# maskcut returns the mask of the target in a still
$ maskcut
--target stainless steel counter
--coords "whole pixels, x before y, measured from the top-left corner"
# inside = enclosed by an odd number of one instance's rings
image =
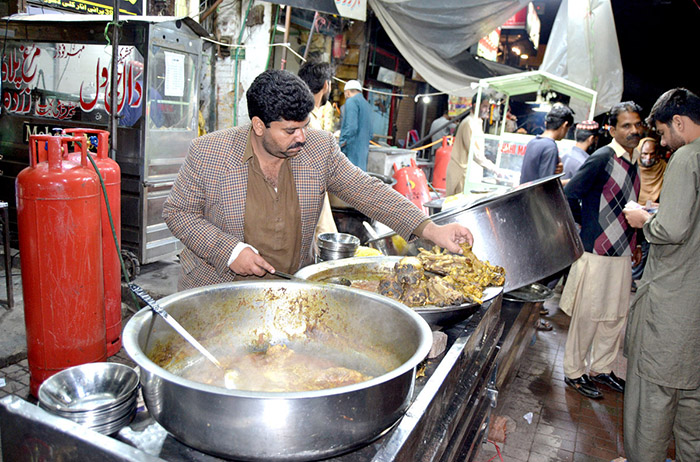
[[[504,322],[501,318],[501,295],[485,305],[470,318],[446,330],[448,337],[447,351],[436,359],[426,361],[425,376],[416,379],[416,388],[410,407],[402,418],[375,441],[355,451],[330,459],[338,462],[470,460],[476,455],[487,428],[491,407],[495,405],[499,345],[504,329]],[[59,457],[65,460],[138,461],[215,461],[219,459],[189,448],[162,431],[158,437],[157,426],[146,410],[140,411],[131,425],[113,437],[104,436],[78,426],[67,420],[52,416],[36,406],[15,397],[7,397],[0,400],[0,436],[4,460],[28,461],[42,455],[51,461]],[[124,435],[128,433],[143,435],[143,444],[127,440]],[[147,443],[151,450],[151,454],[139,447]]]

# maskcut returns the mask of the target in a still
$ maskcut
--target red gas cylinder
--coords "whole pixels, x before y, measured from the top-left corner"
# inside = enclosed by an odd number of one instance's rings
[[[411,159],[411,165],[400,169],[394,163],[394,178],[398,181],[393,186],[395,190],[406,197],[427,214],[428,210],[422,205],[431,200],[430,193],[427,183],[426,177],[424,173],[416,164],[415,160]]]
[[[122,328],[121,319],[121,267],[118,249],[115,245],[109,216],[103,194],[100,194],[101,203],[102,254],[103,262],[107,355],[111,356],[117,353],[121,348],[121,332]],[[121,245],[121,173],[119,165],[108,156],[109,148],[109,132],[103,130],[83,128],[64,129],[64,133],[82,137],[96,137],[96,154],[92,156],[105,185],[113,223],[119,245]],[[68,159],[76,162],[80,162],[81,151],[76,151],[68,154]],[[93,165],[88,161],[90,167]]]
[[[443,192],[446,190],[446,173],[448,164],[451,156],[453,137],[446,137],[448,136],[442,138],[442,146],[436,150],[433,173],[432,183],[434,188]]]
[[[30,392],[36,397],[40,384],[51,375],[63,369],[85,363],[106,360],[105,326],[100,219],[100,186],[94,170],[87,167],[87,153],[83,139],[76,137],[57,137],[46,135],[31,135],[30,140],[30,165],[18,174],[16,181],[17,214],[20,252],[22,263],[22,279],[30,377]],[[81,162],[77,163],[63,158],[62,153],[71,141],[82,144]]]

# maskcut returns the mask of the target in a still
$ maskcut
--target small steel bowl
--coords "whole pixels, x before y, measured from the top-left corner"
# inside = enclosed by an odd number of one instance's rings
[[[40,406],[49,411],[64,416],[74,413],[90,413],[115,408],[126,401],[135,398],[135,392],[139,384],[139,378],[137,372],[129,366],[117,363],[100,362],[102,363],[89,363],[69,368],[55,374],[44,381],[37,392]]]
[[[360,244],[360,240],[355,236],[344,233],[323,233],[318,236],[318,248],[328,250],[334,252],[344,252],[348,251],[354,253],[354,252]]]

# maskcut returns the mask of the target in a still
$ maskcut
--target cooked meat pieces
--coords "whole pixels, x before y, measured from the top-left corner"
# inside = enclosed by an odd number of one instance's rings
[[[465,298],[461,291],[457,289],[442,278],[436,277],[431,277],[426,282],[426,287],[428,296],[427,300],[427,304],[438,306],[458,305],[465,302]]]
[[[379,282],[378,288],[378,292],[383,295],[400,301],[403,290],[403,288],[400,282],[398,282],[396,275],[393,273],[383,277]]]
[[[424,272],[423,265],[420,259],[416,257],[404,257],[396,263],[394,268],[398,281],[403,284],[416,284],[424,278]]]
[[[433,271],[445,274],[444,281],[461,291],[464,296],[480,304],[484,288],[492,285],[497,286],[503,285],[505,278],[505,270],[501,267],[492,265],[487,261],[481,261],[474,254],[470,245],[465,243],[461,245],[463,251],[463,255],[450,254],[436,246],[430,251],[421,248],[418,257],[421,261],[425,270]]]
[[[419,283],[413,284],[403,284],[403,292],[400,301],[401,301],[408,306],[416,307],[425,305],[427,300],[428,296],[424,281],[420,281]]]
[[[452,254],[436,246],[430,251],[421,248],[417,257],[403,257],[394,266],[394,272],[383,277],[379,281],[377,291],[381,294],[400,301],[409,306],[416,307],[428,305],[441,306],[459,305],[471,301],[480,303],[483,296],[483,289],[491,285],[502,286],[506,278],[504,269],[479,260],[474,254],[469,244],[462,244],[464,254],[460,255]],[[431,276],[435,273],[443,276]]]

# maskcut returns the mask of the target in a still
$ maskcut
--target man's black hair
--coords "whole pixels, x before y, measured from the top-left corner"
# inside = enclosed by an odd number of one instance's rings
[[[597,136],[599,135],[599,131],[598,129],[594,130],[588,129],[578,129],[578,127],[575,131],[575,135],[574,135],[576,143],[577,142],[584,142],[591,136]]]
[[[552,108],[545,117],[545,129],[550,130],[557,130],[566,122],[568,122],[569,127],[573,125],[574,121],[574,111],[569,107],[561,103],[555,103]]]
[[[246,96],[250,118],[259,117],[268,128],[272,121],[279,121],[283,120],[300,122],[305,120],[314,107],[314,100],[310,90],[303,80],[289,71],[283,70],[269,69],[256,77],[247,92]]]
[[[694,123],[700,124],[700,98],[692,92],[684,88],[676,88],[666,92],[660,96],[653,106],[646,121],[649,125],[653,127],[655,122],[659,122],[668,125],[671,121],[674,115],[685,116],[689,117]]]
[[[626,112],[638,113],[641,117],[642,107],[636,103],[632,101],[628,101],[615,104],[611,109],[609,113],[608,119],[609,123],[612,127],[616,127],[618,120],[619,114]]]
[[[323,88],[326,81],[331,81],[333,74],[332,66],[328,63],[309,60],[301,66],[298,72],[298,76],[306,83],[313,94],[319,93]]]
[[[480,109],[476,108],[476,103],[478,95],[478,92],[472,95],[470,112],[479,116]],[[489,101],[491,94],[488,94],[484,92],[482,92],[480,104],[483,105],[484,103]]]

